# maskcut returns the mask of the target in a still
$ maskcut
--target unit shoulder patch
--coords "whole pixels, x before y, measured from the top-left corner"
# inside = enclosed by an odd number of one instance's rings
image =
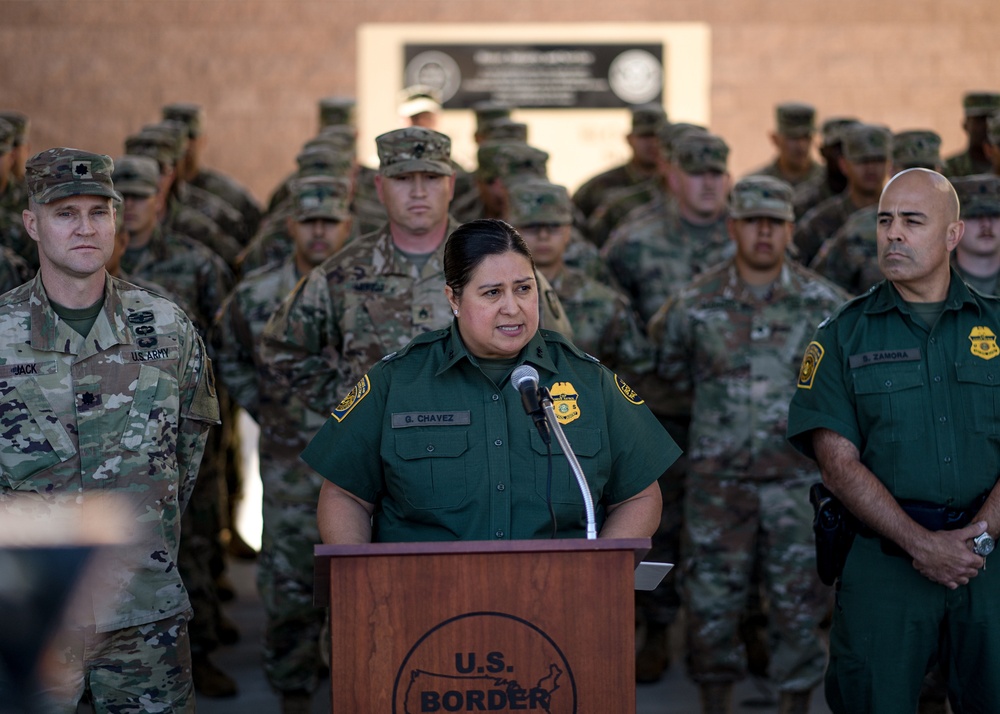
[[[821,344],[815,341],[811,341],[807,347],[801,364],[796,387],[804,389],[811,389],[813,385],[814,379],[825,352]]]
[[[629,386],[622,378],[615,374],[614,376],[616,385],[619,390],[626,399],[631,403],[637,405],[642,405],[645,401],[640,398],[636,390]]]
[[[365,375],[334,409],[331,414],[338,422],[342,422],[354,407],[359,403],[367,396],[371,389],[369,377]]]

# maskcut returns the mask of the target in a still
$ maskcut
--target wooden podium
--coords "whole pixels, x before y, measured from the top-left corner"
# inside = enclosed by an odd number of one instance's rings
[[[332,650],[331,673],[332,711],[336,714],[421,714],[429,712],[541,712],[609,714],[635,712],[635,675],[633,569],[651,545],[648,539],[608,540],[572,539],[500,542],[400,543],[315,547],[317,605],[330,605]]]

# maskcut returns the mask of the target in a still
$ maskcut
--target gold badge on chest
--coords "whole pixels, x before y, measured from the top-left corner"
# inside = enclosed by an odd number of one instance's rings
[[[578,393],[570,382],[557,382],[551,387],[550,392],[553,402],[553,410],[559,423],[566,424],[576,420],[582,415],[577,401],[578,397]]]
[[[990,360],[999,355],[1000,355],[1000,349],[996,342],[996,334],[986,326],[976,326],[971,331],[969,337],[972,344],[970,350],[973,355],[985,360]]]

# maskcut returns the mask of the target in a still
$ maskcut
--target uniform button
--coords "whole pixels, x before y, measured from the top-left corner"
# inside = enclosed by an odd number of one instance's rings
[[[988,374],[987,376],[987,380],[989,381],[993,381],[994,379],[994,375],[992,374]]]
[[[504,531],[502,530],[497,530],[495,534],[496,538],[500,539],[504,538]]]
[[[934,377],[934,381],[938,383],[940,383],[942,379],[940,375]]]
[[[893,386],[892,385],[892,381],[891,380],[887,380],[884,382],[884,386],[889,387]]]
[[[945,416],[942,416],[938,418],[941,423],[945,423],[947,421],[947,417]]]
[[[505,486],[503,483],[499,483],[496,488],[497,488],[497,490],[502,492],[503,491],[505,490]]]
[[[944,462],[947,463],[951,463],[952,459],[950,456],[948,456],[944,458]]]
[[[428,444],[426,448],[426,449],[428,452],[432,452],[436,449],[435,448],[433,444]]]
[[[498,439],[494,441],[495,446],[502,446],[503,444],[502,440]]]
[[[497,394],[493,394],[492,396],[492,400],[494,401],[498,401],[500,398],[501,397]]]
[[[929,342],[932,344],[936,344],[936,338],[930,338]]]

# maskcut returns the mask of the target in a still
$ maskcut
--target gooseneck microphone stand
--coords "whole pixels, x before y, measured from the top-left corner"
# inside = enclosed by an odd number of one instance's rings
[[[551,432],[554,434],[567,460],[580,489],[584,503],[587,523],[586,530],[586,539],[593,540],[597,538],[595,515],[592,495],[581,467],[554,412],[552,399],[549,390],[541,385],[538,389],[541,405]]]

